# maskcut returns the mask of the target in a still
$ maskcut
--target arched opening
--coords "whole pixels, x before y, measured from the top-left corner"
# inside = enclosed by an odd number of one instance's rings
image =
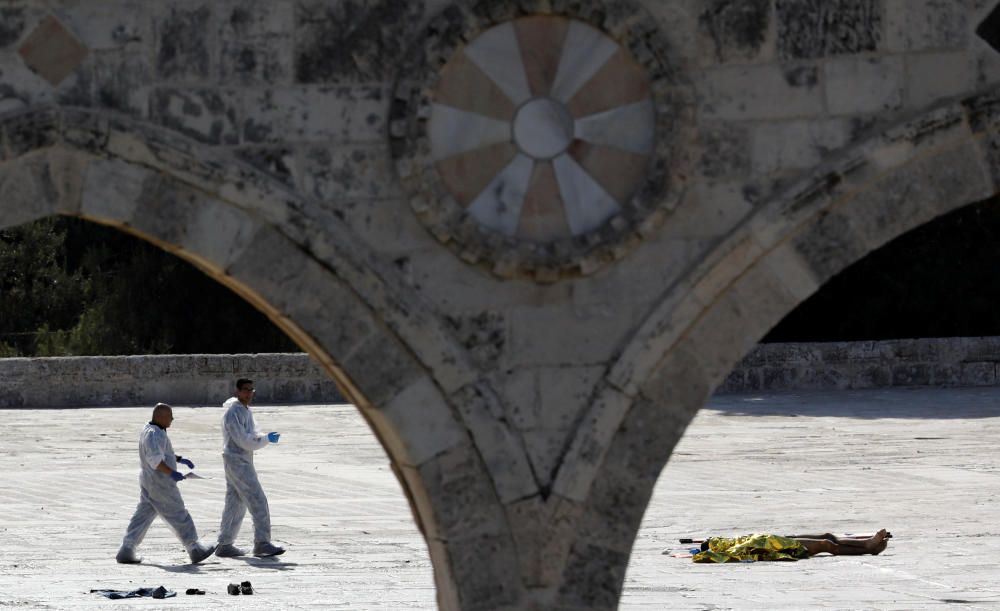
[[[889,599],[904,606],[970,600],[992,586],[991,570],[960,561],[997,508],[991,442],[982,433],[1000,426],[1000,390],[993,386],[968,387],[959,381],[944,386],[838,391],[834,389],[745,390],[713,395],[688,426],[659,479],[637,537],[620,608],[639,608],[643,596],[676,596],[705,605],[755,606],[759,590],[768,591],[769,608],[798,608],[805,604],[798,594],[787,598],[779,593],[819,591],[818,579],[845,587],[822,586],[824,605],[871,608]],[[998,201],[992,198],[951,211],[898,237],[841,271],[776,325],[767,337],[780,341],[838,341],[995,335],[991,297],[996,274]],[[692,564],[690,550],[698,544],[681,544],[680,539],[768,532],[781,533],[870,533],[885,526],[895,535],[880,557],[818,558],[807,565],[782,564],[739,568]],[[961,586],[946,576],[961,571]],[[646,586],[640,593],[629,589],[629,582]]]
[[[90,589],[126,590],[163,585],[183,596],[187,587],[225,596],[227,583],[251,580],[258,594],[291,604],[298,600],[376,609],[394,595],[430,607],[435,596],[429,553],[391,463],[362,414],[350,404],[284,404],[262,401],[253,406],[258,426],[283,433],[281,442],[258,453],[255,463],[270,505],[274,542],[288,546],[289,554],[271,559],[211,559],[189,566],[186,553],[165,523],[157,519],[140,546],[144,562],[138,566],[116,565],[114,557],[138,498],[136,440],[156,400],[173,404],[175,421],[169,432],[176,452],[194,461],[203,479],[180,482],[180,489],[203,542],[213,543],[218,532],[226,486],[220,453],[222,402],[231,395],[237,359],[201,355],[200,359],[230,366],[216,371],[220,388],[229,392],[195,403],[177,398],[176,388],[160,383],[172,373],[142,356],[129,357],[127,367],[113,376],[115,366],[81,372],[87,383],[106,386],[149,385],[133,394],[147,400],[133,404],[120,399],[111,407],[65,407],[35,403],[25,408],[0,407],[0,413],[11,436],[0,456],[6,474],[4,528],[11,555],[23,559],[3,581],[4,601],[41,606],[81,606],[100,600]],[[118,332],[132,331],[129,341],[105,341],[102,329],[133,307],[155,316],[157,323],[181,325],[177,332],[230,324],[217,318],[237,307],[231,302],[212,301],[211,285],[192,287],[196,293],[181,295],[169,274],[156,275],[157,270],[174,258],[113,227],[82,229],[93,223],[77,218],[46,217],[16,227],[18,240],[31,240],[19,257],[0,257],[0,312],[13,312],[12,296],[26,288],[8,273],[26,256],[42,257],[58,240],[87,238],[101,245],[96,251],[76,248],[74,254],[99,259],[87,274],[108,270],[109,260],[100,257],[134,248],[145,294],[133,294],[131,288],[87,278],[110,303],[83,313],[73,312],[73,299],[51,299],[50,324],[16,347],[58,356],[61,349],[84,353],[98,344],[120,354],[132,346],[165,346],[172,337],[123,320]],[[165,314],[149,300],[199,299],[197,308]],[[197,361],[175,356],[169,366],[184,367],[195,385]],[[270,323],[261,313],[242,314],[254,334]],[[240,374],[258,379],[260,389],[275,392],[275,382],[246,371]],[[244,548],[254,534],[249,516],[239,534]],[[44,267],[47,280],[59,282],[59,266]],[[22,307],[39,306],[40,296],[15,304]],[[211,354],[222,352],[208,344],[191,343]],[[70,270],[77,273],[89,262],[73,260]],[[228,346],[243,346],[237,336]]]
[[[817,342],[927,338],[1000,336],[1000,319],[996,305],[1000,300],[1000,269],[997,246],[1000,242],[1000,199],[994,197],[950,212],[893,240],[830,279],[822,288],[792,311],[763,338],[761,342]]]
[[[0,231],[0,266],[4,271],[0,309],[0,356],[13,357],[154,354],[229,354],[298,352],[298,347],[257,310],[188,263],[128,234],[74,217],[54,216]]]
[[[894,238],[959,207],[996,194],[992,97],[986,96],[948,104],[829,159],[802,180],[779,193],[731,233],[694,271],[671,290],[625,349],[607,381],[632,400],[622,409],[591,493],[609,516],[613,498],[627,498],[630,506],[645,509],[662,469],[693,418],[734,365],[779,321],[837,273]],[[624,536],[637,534],[643,511],[629,511],[618,520]],[[758,443],[757,453],[767,453],[767,443]]]

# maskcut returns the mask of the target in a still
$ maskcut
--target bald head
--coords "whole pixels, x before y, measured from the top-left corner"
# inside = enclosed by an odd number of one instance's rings
[[[152,418],[152,422],[160,426],[165,429],[169,427],[173,420],[172,411],[172,407],[164,403],[157,403],[153,411]]]

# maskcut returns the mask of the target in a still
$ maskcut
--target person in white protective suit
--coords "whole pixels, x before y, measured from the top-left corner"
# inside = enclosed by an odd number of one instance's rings
[[[165,431],[173,422],[172,407],[163,403],[157,403],[153,411],[152,419],[141,432],[139,442],[140,470],[140,499],[115,560],[123,564],[135,564],[142,561],[135,551],[157,515],[167,522],[186,549],[192,563],[197,563],[214,554],[215,546],[206,546],[200,543],[194,523],[184,504],[177,483],[185,479],[185,475],[176,470],[178,461],[194,469],[193,462],[174,453],[171,442]]]
[[[253,462],[253,453],[271,443],[277,443],[280,436],[277,432],[263,433],[258,431],[249,405],[253,398],[255,391],[253,380],[242,378],[236,381],[236,396],[229,399],[223,404],[225,411],[222,422],[223,444],[223,457],[226,479],[226,493],[216,553],[220,557],[233,557],[246,555],[246,551],[235,546],[234,542],[240,530],[244,516],[249,508],[254,528],[254,538],[253,555],[259,557],[276,556],[285,552],[285,548],[272,544],[270,518],[268,502],[260,483]]]

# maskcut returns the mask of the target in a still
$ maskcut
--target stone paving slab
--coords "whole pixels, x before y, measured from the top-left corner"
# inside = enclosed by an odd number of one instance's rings
[[[996,519],[1000,505],[1000,389],[857,391],[715,397],[692,424],[660,481],[641,529],[626,579],[621,609],[903,609],[936,608],[992,609],[1000,606],[1000,541]],[[4,433],[0,445],[0,608],[102,609],[259,608],[306,609],[433,609],[432,573],[424,545],[381,449],[351,406],[255,406],[260,426],[282,431],[282,442],[260,452],[256,463],[271,502],[274,536],[290,550],[275,560],[212,559],[193,567],[167,527],[156,521],[140,551],[147,559],[141,566],[117,566],[113,558],[137,498],[136,435],[149,417],[150,408],[0,410]],[[863,532],[885,526],[895,534],[887,551],[878,557],[820,557],[796,563],[700,565],[662,553],[682,550],[678,537],[705,534],[734,534],[757,530]],[[217,531],[224,490],[218,434],[220,407],[177,407],[171,437],[177,452],[194,458],[200,473],[213,479],[182,482],[182,492],[203,538],[211,541]],[[180,592],[174,599],[110,601],[88,593],[91,588],[128,588],[162,585]],[[259,594],[238,599],[225,594],[226,583],[251,580]],[[184,596],[189,586],[208,590],[207,596]],[[248,516],[242,538],[252,535]]]

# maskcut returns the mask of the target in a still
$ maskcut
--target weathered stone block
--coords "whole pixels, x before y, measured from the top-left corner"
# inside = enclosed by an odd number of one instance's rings
[[[921,364],[908,365],[894,366],[890,368],[893,386],[925,386],[931,383],[931,367]]]
[[[258,84],[276,85],[291,82],[293,15],[293,5],[289,2],[252,2],[229,7],[222,11],[219,31],[220,49],[220,77],[224,83]]]
[[[811,59],[829,55],[852,54],[879,50],[882,43],[883,8],[881,0],[776,0],[777,36],[779,56],[788,59]]]
[[[214,73],[214,58],[210,45],[214,39],[211,34],[214,17],[212,3],[187,8],[170,7],[166,14],[154,17],[154,34],[157,72],[161,78],[178,81],[195,81],[204,80]]]
[[[539,399],[537,420],[539,428],[562,431],[571,430],[574,424],[581,416],[583,409],[589,404],[594,392],[595,385],[604,373],[604,367],[559,367],[555,368],[538,368]]]
[[[544,587],[558,584],[569,550],[578,536],[577,525],[582,509],[581,504],[554,495],[543,501],[538,497],[529,498],[506,506],[507,518],[517,550],[522,583],[529,587]]]
[[[816,292],[820,287],[820,283],[806,264],[790,244],[785,243],[767,254],[761,263],[768,268],[774,277],[780,278],[785,287],[796,300],[803,301]]]
[[[259,227],[250,216],[219,200],[206,198],[193,212],[180,240],[177,244],[198,259],[199,263],[206,267],[220,272],[230,267],[253,242],[253,238]]]
[[[5,158],[15,158],[27,153],[55,144],[59,140],[58,126],[60,117],[56,111],[48,109],[18,115],[13,119],[5,123],[3,133],[6,149]]]
[[[238,149],[235,154],[245,162],[268,175],[286,186],[293,187],[296,179],[301,173],[299,169],[296,152],[288,147],[274,146],[276,147],[251,147]]]
[[[486,382],[467,385],[452,395],[450,403],[457,406],[462,416],[462,421],[472,437],[492,480],[500,502],[505,503],[537,494],[538,486],[532,473],[532,467],[529,463],[530,457],[524,450],[523,435],[517,432],[506,419],[506,410],[500,398]]]
[[[996,386],[998,379],[996,363],[962,363],[960,366],[960,376],[961,384],[967,386]]]
[[[377,330],[347,357],[340,361],[353,384],[373,406],[380,406],[395,396],[424,373],[423,369],[401,346],[398,339],[384,331]]]
[[[54,211],[61,214],[75,215],[79,213],[81,202],[82,185],[87,165],[92,159],[84,154],[59,148],[51,148],[47,153],[50,180],[57,195]]]
[[[334,3],[311,0],[299,0],[296,9],[295,34],[295,81],[303,84],[381,81],[388,77],[403,57],[413,34],[423,19],[424,5],[423,1],[391,0],[364,0],[354,3]]]
[[[417,466],[467,441],[467,433],[450,409],[440,392],[429,378],[421,377],[384,405],[365,410],[365,414],[385,444],[394,461],[408,466]]]
[[[863,256],[868,252],[864,238],[854,226],[849,216],[838,210],[823,212],[815,223],[793,238],[792,243],[798,254],[809,266],[817,280],[822,283]]]
[[[0,8],[0,50],[14,45],[19,40],[25,31],[26,21],[26,7],[14,5]]]
[[[242,125],[242,133],[245,140],[252,143],[273,142],[310,142],[327,144],[331,142],[370,142],[383,140],[389,101],[381,86],[361,87],[266,89],[247,96],[244,101],[245,118]]]
[[[819,120],[799,120],[759,123],[752,128],[750,138],[750,153],[754,174],[763,175],[805,169],[818,164],[832,153],[848,144],[852,138],[852,122],[846,119]]]
[[[701,154],[701,173],[708,178],[745,177],[750,173],[750,137],[748,128],[744,124],[719,122],[703,126],[698,135]]]
[[[811,66],[782,66],[768,64],[756,66],[729,66],[708,71],[698,85],[703,114],[708,118],[733,120],[754,119],[769,119],[821,115],[824,111],[817,67]]]
[[[129,224],[144,233],[167,244],[179,244],[184,242],[189,227],[193,226],[192,219],[198,215],[198,211],[207,204],[204,194],[171,180],[165,176],[157,174],[146,180],[142,192],[137,195],[136,207]]]
[[[78,35],[82,43],[92,51],[101,51],[129,47],[134,54],[140,45],[145,47],[153,38],[152,33],[153,17],[148,5],[142,0],[106,0],[99,3],[83,3],[53,7],[53,12]]]
[[[85,216],[110,222],[127,224],[131,222],[137,206],[147,189],[156,188],[159,178],[157,174],[141,166],[131,164],[118,160],[94,161],[88,165],[83,185],[81,204],[81,213]]]
[[[506,323],[503,313],[491,311],[481,311],[464,315],[460,314],[448,317],[448,321],[454,328],[458,341],[467,352],[475,363],[484,371],[494,370],[503,353],[506,346]]]
[[[127,53],[105,53],[95,54],[92,60],[93,95],[94,105],[134,116],[145,117],[149,111],[149,93],[152,82],[152,68],[145,56]]]
[[[32,72],[16,54],[6,53],[0,53],[0,99],[0,113],[9,113],[51,103],[55,98],[55,93],[51,85],[38,75]]]
[[[955,365],[947,365],[931,364],[931,375],[933,384],[939,386],[955,386],[962,383],[962,373],[961,368]]]
[[[517,562],[517,550],[508,534],[478,536],[448,541],[448,555],[461,609],[471,611],[488,611],[520,608],[519,602],[523,595],[518,572],[514,570]]]
[[[44,156],[32,156],[0,165],[0,226],[10,227],[48,216],[54,212],[59,193],[50,176],[48,159]]]
[[[402,190],[395,176],[388,149],[382,144],[370,146],[356,145],[345,147],[316,146],[305,149],[302,153],[303,171],[300,176],[300,188],[318,201],[336,205],[344,200],[359,199],[401,199]]]
[[[771,24],[772,10],[770,0],[711,0],[698,16],[699,33],[708,40],[706,46],[714,52],[715,59],[721,63],[737,60],[753,60],[766,59],[772,49],[764,45],[771,41]]]
[[[633,322],[634,313],[627,304],[615,305],[601,312],[590,310],[583,313],[569,304],[547,307],[513,307],[508,315],[510,348],[505,354],[505,360],[512,364],[533,365],[595,364],[604,362],[619,346]],[[571,335],[564,332],[571,326],[574,330]]]
[[[557,600],[557,609],[588,609],[596,611],[616,609],[624,579],[628,553],[607,549],[597,546],[578,543],[571,551],[563,577],[563,581]]]
[[[231,91],[165,88],[156,90],[153,94],[151,102],[151,118],[163,125],[204,143],[213,144],[238,144],[240,139],[238,123],[237,93]]]
[[[538,396],[537,371],[534,367],[529,369],[513,369],[496,375],[495,382],[505,400],[504,404],[507,411],[507,417],[513,426],[519,430],[526,430],[538,427]]]
[[[890,386],[892,381],[892,375],[889,367],[877,364],[859,364],[851,371],[851,388],[855,388],[859,389],[885,387]]]
[[[975,13],[966,2],[958,2],[951,0],[886,0],[885,8],[886,34],[884,49],[891,52],[921,51],[933,49],[956,49],[965,47],[969,39],[969,17]]]
[[[891,175],[849,203],[849,213],[870,247],[875,248],[898,235],[934,218],[947,210],[983,199],[993,194],[994,188],[978,148],[971,142],[940,152],[932,157],[918,159],[906,170]]]
[[[921,108],[941,99],[957,96],[973,90],[976,78],[976,67],[967,53],[948,53],[946,54],[914,54],[906,58],[907,66],[907,105],[912,108]]]
[[[415,474],[427,500],[424,514],[427,537],[448,540],[484,535],[497,535],[506,531],[506,515],[498,500],[484,468],[471,444],[462,444],[434,457],[417,468]],[[414,493],[416,497],[418,487],[414,485]]]
[[[903,105],[904,79],[903,59],[898,57],[886,57],[882,58],[842,58],[828,61],[825,65],[824,72],[827,106],[831,114],[855,114],[878,113],[899,108]]]
[[[814,368],[804,367],[799,370],[799,380],[796,384],[804,388],[821,389],[848,389],[850,384],[850,379],[847,373],[841,370],[832,368],[816,367]]]
[[[294,285],[288,286],[288,294],[299,297],[282,303],[283,313],[306,332],[327,352],[336,359],[349,354],[372,333],[376,321],[372,314],[343,283],[330,274],[328,270],[310,260]]]

